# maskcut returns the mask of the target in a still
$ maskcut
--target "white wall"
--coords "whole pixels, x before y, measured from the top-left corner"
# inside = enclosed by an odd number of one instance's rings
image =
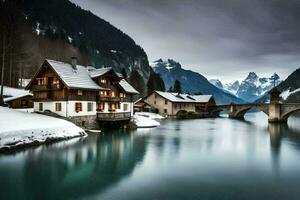
[[[121,102],[120,105],[120,109],[116,109],[115,113],[116,112],[118,113],[123,112],[130,112],[132,117],[133,113],[133,102]],[[103,113],[110,113],[109,110],[109,103],[105,102],[105,107],[103,111]],[[128,110],[124,111],[124,105],[127,104],[128,106]]]
[[[34,111],[39,112],[39,103],[43,103],[43,108],[42,112],[46,110],[48,110],[61,116],[65,117],[84,116],[96,115],[97,111],[96,112],[97,106],[96,102],[90,101],[56,101],[54,102],[34,102]],[[120,109],[117,109],[116,112],[131,112],[131,116],[133,116],[133,108],[134,104],[131,102],[121,102],[120,105]],[[81,102],[82,104],[82,111],[80,112],[76,112],[75,106],[76,102]],[[61,111],[55,111],[55,107],[56,103],[61,103]],[[87,110],[88,106],[88,102],[93,103],[93,110],[89,112]],[[109,103],[105,103],[105,108],[103,112],[105,113],[109,113],[108,108],[109,110]],[[124,105],[128,103],[128,110],[124,111]]]
[[[83,116],[96,115],[96,111],[97,107],[96,102],[90,101],[68,101],[68,117],[79,116]],[[80,112],[76,112],[75,105],[77,102],[81,102],[82,104],[82,111]],[[90,110],[88,113],[88,103],[93,103],[93,107],[91,112]]]
[[[49,110],[52,112],[64,117],[84,116],[96,115],[96,111],[97,107],[96,102],[90,101],[57,101],[55,102],[34,102],[34,111],[39,111],[39,103],[43,103],[43,110],[41,111]],[[76,102],[81,102],[82,104],[82,111],[80,112],[76,112],[75,106]],[[55,111],[55,107],[56,103],[61,103],[61,111]],[[93,106],[92,111],[87,112],[88,107],[88,103],[93,103]]]

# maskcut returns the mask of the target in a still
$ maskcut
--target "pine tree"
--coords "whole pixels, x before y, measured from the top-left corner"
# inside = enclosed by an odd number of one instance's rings
[[[147,90],[148,94],[149,94],[156,90],[159,91],[165,91],[165,86],[164,82],[161,78],[159,74],[153,73],[152,73],[149,78],[147,84]]]
[[[178,80],[177,79],[174,83],[174,87],[172,88],[174,88],[174,92],[177,93],[182,93],[181,86],[181,82]]]
[[[125,68],[122,68],[122,69],[121,73],[124,79],[127,80],[127,74]]]
[[[140,96],[142,96],[146,95],[146,86],[144,81],[142,77],[138,72],[139,71],[133,70],[131,73],[129,80],[130,84],[140,93]]]

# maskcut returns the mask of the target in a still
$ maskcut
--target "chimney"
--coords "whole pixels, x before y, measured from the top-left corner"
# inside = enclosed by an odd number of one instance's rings
[[[71,57],[71,64],[73,69],[76,70],[77,70],[77,57]]]

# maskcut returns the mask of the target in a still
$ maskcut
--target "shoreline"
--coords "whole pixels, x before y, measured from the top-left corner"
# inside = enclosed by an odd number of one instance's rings
[[[10,146],[0,147],[0,156],[3,155],[11,154],[23,151],[24,150],[26,150],[30,148],[37,147],[43,145],[47,145],[59,142],[76,138],[82,137],[86,137],[89,135],[87,134],[81,134],[83,135],[69,136],[61,138],[47,138],[43,141],[34,140],[33,142],[28,143],[24,143],[17,145],[9,147]]]

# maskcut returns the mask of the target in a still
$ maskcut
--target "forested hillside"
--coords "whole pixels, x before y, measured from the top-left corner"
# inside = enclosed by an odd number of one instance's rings
[[[151,70],[148,63],[148,59],[146,54],[142,48],[134,42],[134,40],[120,30],[111,25],[110,23],[96,16],[92,13],[84,10],[67,0],[22,0],[0,1],[1,23],[1,34],[2,36],[0,52],[4,56],[5,74],[5,85],[17,86],[19,78],[30,78],[41,63],[45,58],[49,58],[68,62],[71,56],[77,56],[80,64],[87,65],[93,65],[97,67],[107,66],[111,66],[119,72],[124,68],[128,75],[133,70],[138,71],[145,80],[150,76]],[[2,41],[5,35],[6,40]]]

